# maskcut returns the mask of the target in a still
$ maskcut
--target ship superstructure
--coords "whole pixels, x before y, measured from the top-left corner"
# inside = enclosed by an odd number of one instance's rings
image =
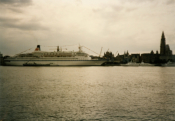
[[[57,48],[57,51],[51,52],[41,51],[40,46],[41,45],[37,45],[37,47],[34,52],[22,54],[18,54],[12,57],[8,57],[4,59],[6,65],[10,65],[27,66],[81,66],[98,66],[103,64],[106,60],[100,59],[91,59],[88,54],[82,51],[82,46],[79,46],[79,51],[63,51],[59,49],[59,45]]]

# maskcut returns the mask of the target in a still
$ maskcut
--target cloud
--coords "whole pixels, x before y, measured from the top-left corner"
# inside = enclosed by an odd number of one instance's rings
[[[139,9],[135,7],[131,8],[127,8],[126,11],[127,12],[129,12]]]
[[[22,30],[48,30],[48,28],[43,26],[37,21],[36,22],[32,20],[27,22],[23,22],[22,19],[14,18],[10,18],[0,17],[0,25],[1,27],[10,28],[14,28]]]
[[[14,28],[22,30],[48,30],[48,28],[47,27],[43,27],[43,26],[37,23],[24,23],[20,24],[12,23],[2,23],[4,24],[0,24],[1,27],[12,28]]]
[[[175,2],[175,0],[169,0],[165,3],[168,5],[174,4]]]
[[[0,23],[7,22],[15,22],[20,20],[21,19],[11,18],[0,17]]]
[[[0,26],[4,28],[10,29],[14,29],[25,30],[48,30],[48,28],[42,25],[40,20],[39,20],[35,18],[37,17],[28,15],[27,16],[28,12],[24,11],[29,7],[27,6],[32,4],[32,0],[0,0],[0,8],[1,13],[5,13],[1,15],[0,16]]]
[[[83,2],[80,0],[76,0],[76,2],[81,3]]]
[[[23,11],[21,9],[17,8],[7,8],[11,11],[17,13],[23,13]]]
[[[0,42],[1,40],[0,48],[4,47],[4,53],[8,52],[9,44],[7,43],[12,43],[10,47],[19,52],[31,46],[31,40],[35,45],[36,43],[31,33],[29,32],[33,32],[33,35],[37,38],[40,45],[66,45],[77,44],[79,43],[87,47],[96,52],[100,51],[100,47],[103,47],[103,51],[105,51],[109,48],[111,52],[116,52],[123,53],[124,50],[128,50],[130,53],[135,52],[150,52],[153,48],[155,52],[155,50],[159,50],[161,33],[163,29],[166,32],[167,42],[173,50],[175,37],[174,34],[174,28],[173,24],[175,19],[173,8],[166,4],[167,1],[174,3],[173,1],[169,0],[165,1],[161,0],[103,0],[97,1],[85,0],[81,2],[80,0],[76,0],[70,1],[71,0],[58,1],[54,0],[46,1],[34,1],[31,6],[20,7],[13,6],[15,3],[8,3],[8,0],[2,4],[7,4],[12,5],[12,6],[4,5],[0,4],[0,13],[4,13],[0,15]],[[16,43],[22,43],[27,46],[24,48],[18,47]],[[17,2],[21,5],[29,4],[33,1],[26,3]],[[9,53],[13,52],[13,50],[10,50]],[[72,50],[78,50],[77,49],[69,49]],[[4,44],[1,42],[4,41]]]
[[[123,2],[134,2],[139,3],[152,2],[157,1],[155,0],[123,0]]]
[[[32,4],[32,0],[0,0],[0,4],[12,5],[17,6],[22,6],[31,5]]]

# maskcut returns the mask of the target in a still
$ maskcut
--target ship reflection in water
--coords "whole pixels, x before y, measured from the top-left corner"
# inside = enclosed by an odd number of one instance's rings
[[[0,66],[0,120],[23,120],[27,121],[36,120],[102,120],[139,120],[137,121],[146,120],[166,120],[170,121],[175,119],[175,87],[175,68],[149,67],[130,67],[126,68],[121,66],[122,67],[20,67]]]

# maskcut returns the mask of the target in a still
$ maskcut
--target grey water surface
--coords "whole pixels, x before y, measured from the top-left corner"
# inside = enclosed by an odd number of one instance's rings
[[[0,121],[26,121],[47,120],[45,121],[56,120],[60,121],[69,120],[87,120],[94,121],[94,120],[105,121],[171,121],[175,120],[175,67],[129,67],[113,66],[103,67],[105,66],[95,67],[92,66],[88,67],[27,67],[5,66],[0,66]]]

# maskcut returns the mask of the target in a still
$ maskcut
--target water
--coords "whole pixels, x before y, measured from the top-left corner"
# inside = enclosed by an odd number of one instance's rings
[[[10,67],[0,66],[0,120],[8,121],[11,120],[15,121],[56,120],[62,121],[67,120],[87,120],[94,121],[92,120],[107,121],[126,121],[130,120],[135,121],[149,121],[147,120],[156,121],[168,121],[175,120],[175,67],[121,67],[117,66],[111,67],[42,67]]]

